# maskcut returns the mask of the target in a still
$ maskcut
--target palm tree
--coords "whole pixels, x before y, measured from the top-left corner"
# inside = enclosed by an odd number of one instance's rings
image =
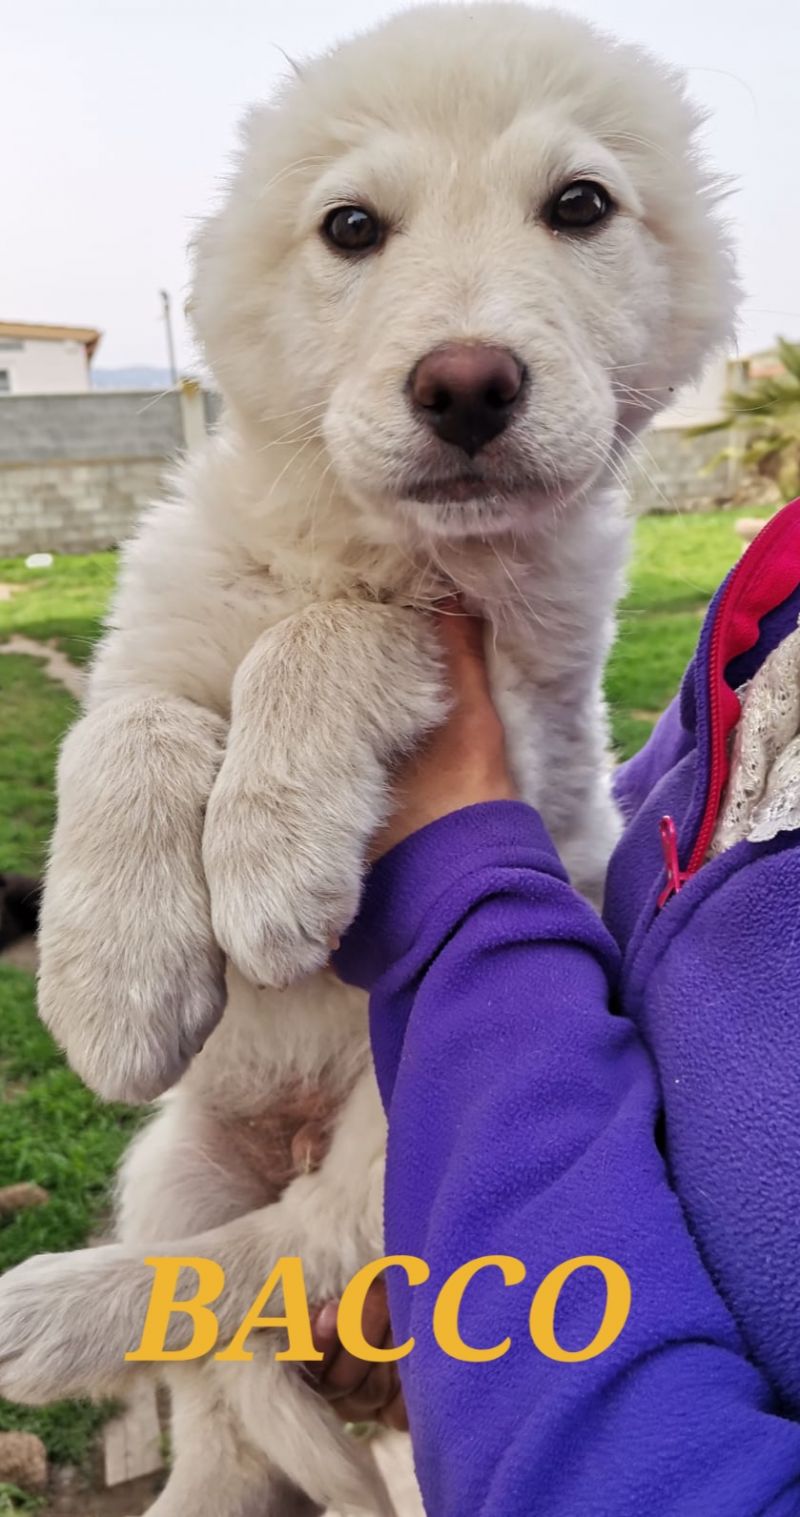
[[[772,483],[772,490],[782,501],[800,496],[800,344],[778,339],[777,350],[784,370],[781,374],[757,379],[745,390],[732,390],[725,397],[725,415],[723,419],[692,429],[692,436],[727,430],[740,438],[722,451],[709,467],[726,458],[738,460],[746,471]]]

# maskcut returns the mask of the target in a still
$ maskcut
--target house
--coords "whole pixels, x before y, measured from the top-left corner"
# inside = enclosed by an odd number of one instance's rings
[[[698,382],[685,388],[676,394],[674,401],[654,419],[653,426],[656,430],[687,429],[721,420],[726,415],[725,396],[732,390],[746,390],[754,380],[780,375],[784,370],[778,352],[774,348],[732,358],[717,357],[712,360]]]
[[[654,419],[653,425],[657,430],[685,429],[719,420],[723,414],[723,398],[730,386],[729,361],[718,355],[708,365],[698,381],[678,391],[673,401]]]
[[[732,362],[732,387],[737,389],[746,388],[751,381],[778,377],[786,372],[778,352],[773,348],[759,351]]]
[[[86,392],[91,388],[90,365],[102,333],[91,328],[0,321],[0,395],[49,394],[68,394]]]

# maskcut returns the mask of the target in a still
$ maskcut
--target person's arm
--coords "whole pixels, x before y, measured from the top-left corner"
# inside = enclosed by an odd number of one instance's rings
[[[400,1366],[425,1508],[436,1517],[528,1517],[533,1509],[555,1517],[639,1517],[644,1511],[746,1517],[800,1512],[800,1426],[779,1416],[769,1387],[747,1358],[738,1332],[706,1273],[669,1185],[655,1135],[659,1104],[654,1070],[630,1022],[608,1013],[616,951],[594,912],[571,889],[538,816],[515,801],[470,805],[447,816],[446,796],[430,802],[442,765],[437,753],[426,791],[424,754],[409,786],[439,818],[409,838],[421,806],[407,800],[397,846],[374,866],[358,921],[336,957],[340,974],[370,990],[374,1061],[390,1124],[386,1196],[386,1252],[419,1254],[431,1267],[431,1282],[411,1290],[398,1270],[389,1274],[389,1294],[395,1342],[414,1336],[417,1345]],[[631,1314],[617,1341],[600,1356],[581,1363],[553,1362],[532,1346],[526,1322],[533,1292],[554,1266],[582,1255],[603,1255],[622,1265],[632,1284]],[[513,1339],[506,1356],[485,1364],[461,1364],[443,1354],[432,1336],[431,1315],[437,1289],[464,1262],[492,1253],[514,1256],[526,1265],[526,1283],[505,1288],[496,1269],[483,1272],[466,1291],[460,1322],[463,1339],[482,1348]],[[585,1269],[564,1286],[554,1322],[561,1346],[576,1350],[592,1340],[603,1314],[604,1290],[596,1270]],[[465,732],[456,712],[449,738],[465,758]]]

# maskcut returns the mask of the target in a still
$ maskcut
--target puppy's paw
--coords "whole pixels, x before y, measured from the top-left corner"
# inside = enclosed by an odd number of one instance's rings
[[[331,804],[302,802],[286,787],[257,797],[226,782],[224,772],[209,802],[202,854],[210,893],[214,934],[237,968],[253,983],[281,988],[324,967],[334,947],[355,916],[358,906],[363,868],[360,844],[348,835],[348,824],[333,825]]]
[[[89,930],[79,931],[68,910],[45,914],[39,987],[39,1013],[65,1052],[72,1068],[103,1099],[135,1104],[152,1100],[176,1083],[217,1024],[225,1005],[224,956],[213,938],[210,922],[198,928],[196,912],[186,911],[186,902],[176,891],[165,898],[157,920],[152,911],[125,912],[130,931],[121,933],[118,914],[98,909]]]
[[[74,1396],[96,1393],[115,1386],[126,1371],[125,1352],[137,1346],[133,1302],[138,1299],[142,1321],[144,1306],[141,1290],[132,1292],[128,1275],[138,1267],[119,1248],[112,1247],[34,1257],[0,1277],[0,1395],[10,1400],[34,1405]],[[145,1285],[145,1266],[139,1268]]]

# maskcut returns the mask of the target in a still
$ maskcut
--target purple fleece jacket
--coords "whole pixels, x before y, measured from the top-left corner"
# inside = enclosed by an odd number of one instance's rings
[[[793,834],[759,846],[743,843],[699,871],[659,910],[665,878],[658,823],[665,811],[677,821],[682,871],[714,799],[720,706],[713,667],[736,687],[797,621],[800,604],[800,508],[772,538],[780,573],[765,572],[765,552],[717,596],[681,694],[643,753],[620,773],[618,793],[628,823],[610,870],[605,926],[572,889],[538,815],[521,803],[495,803],[454,813],[401,844],[372,870],[359,917],[336,958],[342,976],[369,989],[374,1060],[389,1123],[385,1250],[420,1255],[431,1267],[431,1281],[411,1289],[399,1268],[388,1273],[395,1341],[414,1335],[416,1347],[400,1365],[423,1497],[429,1517],[752,1517],[800,1512],[800,1178],[800,932],[800,848]],[[556,1264],[584,1254],[606,1255],[623,1265],[633,1288],[629,1320],[611,1349],[584,1363],[560,1363],[540,1355],[529,1338],[528,1315],[533,1291]],[[446,1357],[433,1338],[430,1313],[439,1287],[458,1265],[488,1254],[512,1255],[525,1263],[526,1282],[506,1288],[496,1267],[478,1274],[465,1294],[459,1322],[464,1341],[484,1348],[511,1337],[511,1349],[495,1362],[465,1363]],[[567,1350],[590,1342],[602,1316],[605,1291],[597,1271],[584,1268],[564,1286],[555,1318],[556,1337]]]

